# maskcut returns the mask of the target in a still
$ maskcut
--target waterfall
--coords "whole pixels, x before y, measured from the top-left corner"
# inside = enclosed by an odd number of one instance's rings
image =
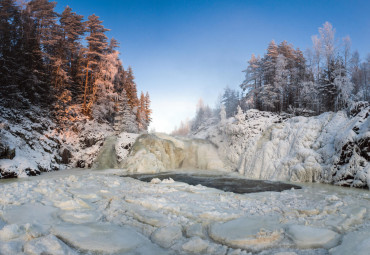
[[[111,137],[107,137],[94,163],[94,169],[100,169],[98,170],[105,169],[117,168],[119,167],[118,163],[117,156],[115,149],[115,145],[117,141],[117,136],[109,136]]]
[[[136,141],[125,163],[124,167],[128,169],[129,172],[146,173],[154,173],[174,169],[193,169],[216,170],[224,170],[224,165],[217,152],[217,148],[208,141],[200,139],[190,139],[170,136],[165,134],[155,133],[157,134],[141,135]]]

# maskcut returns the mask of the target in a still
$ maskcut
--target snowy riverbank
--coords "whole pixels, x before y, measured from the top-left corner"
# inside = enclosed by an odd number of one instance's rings
[[[30,178],[0,181],[0,254],[82,254],[89,253],[116,254],[246,254],[250,252],[256,254],[367,254],[370,242],[370,194],[368,190],[354,189],[317,184],[303,184],[303,190],[291,190],[280,192],[268,192],[249,194],[235,194],[201,186],[196,186],[170,181],[147,183],[129,178],[119,177],[113,173],[123,174],[121,170],[96,171],[88,170],[64,170]]]

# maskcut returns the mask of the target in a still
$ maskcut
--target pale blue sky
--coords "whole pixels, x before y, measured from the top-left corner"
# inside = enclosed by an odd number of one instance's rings
[[[134,71],[138,90],[148,91],[151,95],[153,112],[153,122],[151,127],[159,131],[170,131],[183,120],[194,115],[196,102],[201,98],[212,107],[225,86],[237,89],[244,78],[242,71],[246,68],[246,63],[252,53],[263,55],[268,43],[273,39],[278,43],[284,40],[303,50],[311,46],[311,37],[325,21],[331,22],[336,29],[338,39],[348,35],[352,38],[352,49],[357,49],[362,57],[369,53],[370,37],[370,1],[362,1],[290,0],[286,1],[246,0],[150,0],[59,0],[57,9],[60,13],[67,4],[76,12],[86,17],[94,13],[104,21],[105,27],[110,28],[109,37],[115,37],[121,44],[121,58],[125,66],[131,65]]]

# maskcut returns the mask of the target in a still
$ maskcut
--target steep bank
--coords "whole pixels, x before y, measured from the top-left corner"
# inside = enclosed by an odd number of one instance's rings
[[[238,171],[249,178],[307,182],[322,182],[345,186],[361,187],[366,188],[370,187],[370,171],[369,167],[370,153],[370,108],[367,102],[354,106],[348,113],[344,112],[333,113],[329,112],[313,117],[292,117],[254,110],[250,110],[237,118],[231,118],[219,124],[207,127],[193,134],[193,137],[207,139],[218,146],[218,151],[229,170]]]
[[[0,106],[0,178],[22,177],[32,175],[36,175],[44,172],[74,167],[85,168],[91,167],[94,160],[96,158],[105,138],[113,133],[113,129],[106,123],[100,123],[86,118],[82,118],[75,122],[62,127],[53,121],[49,112],[38,107],[32,106],[27,109],[11,109]]]

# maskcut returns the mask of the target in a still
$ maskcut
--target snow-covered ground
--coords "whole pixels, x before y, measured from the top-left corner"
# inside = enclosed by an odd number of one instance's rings
[[[201,186],[193,186],[179,182],[167,181],[147,183],[126,177],[121,177],[115,174],[124,174],[122,170],[95,171],[91,170],[65,170],[29,178],[0,181],[0,254],[181,254],[307,254],[368,254],[370,246],[370,194],[368,190],[346,188],[320,184],[303,184],[303,189],[278,192],[268,192],[249,194],[235,194]],[[226,174],[218,172],[214,174]]]

